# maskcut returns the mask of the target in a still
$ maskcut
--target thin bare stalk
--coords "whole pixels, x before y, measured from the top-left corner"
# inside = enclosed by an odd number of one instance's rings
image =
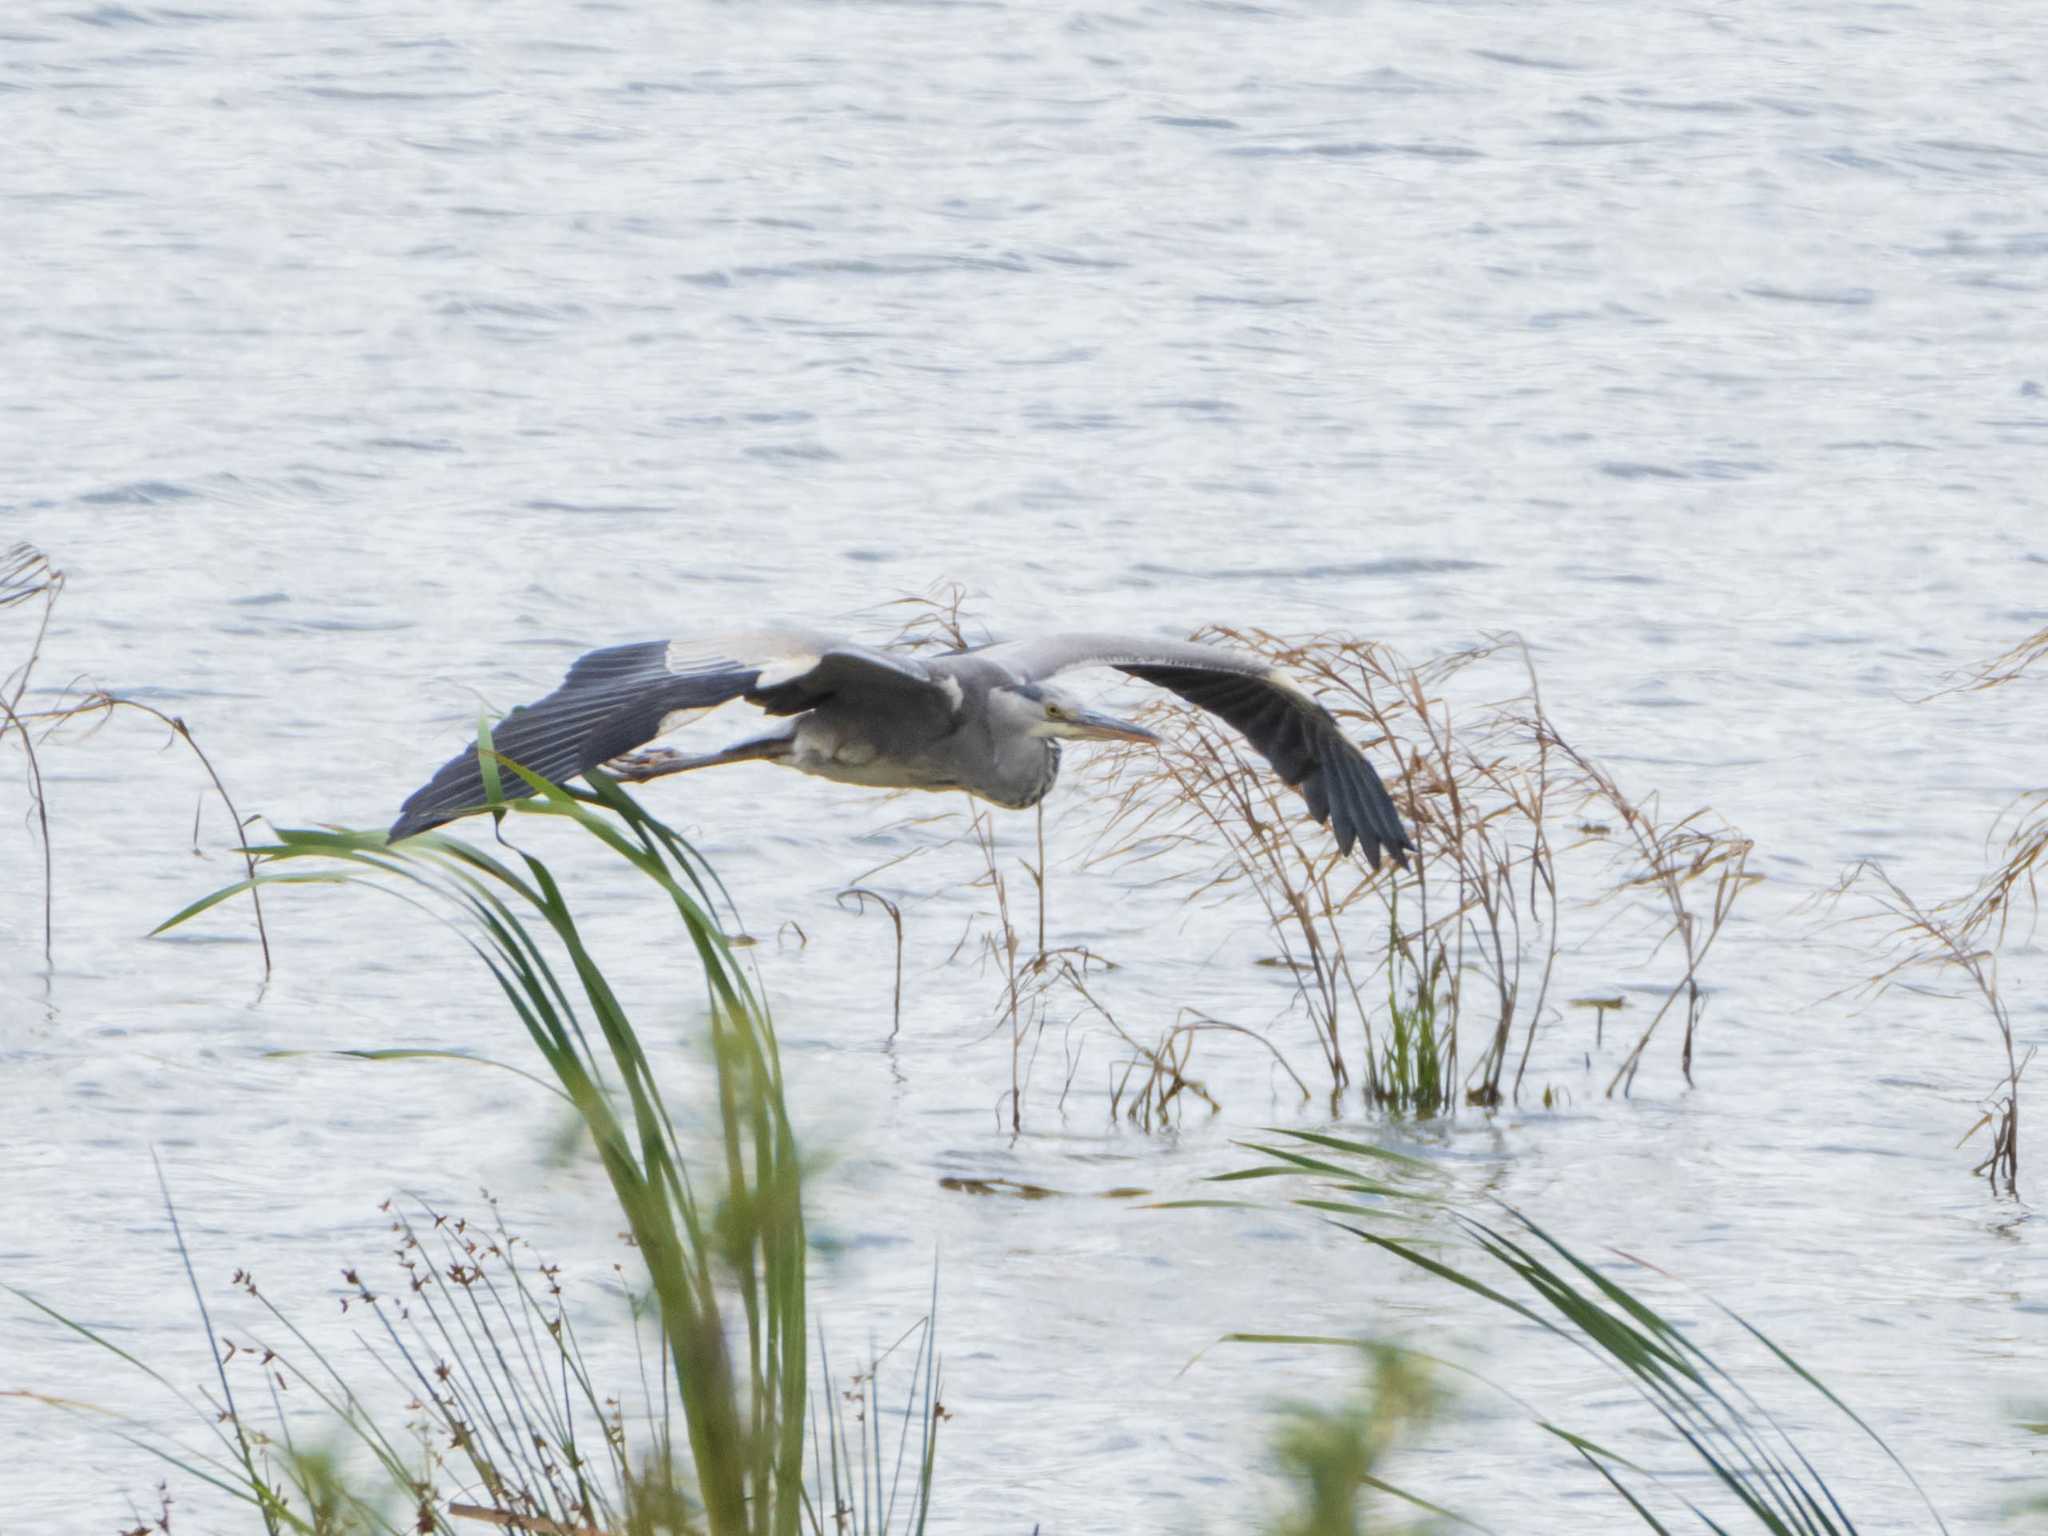
[[[2011,1018],[1999,986],[1997,949],[1980,943],[1968,923],[1970,910],[1964,902],[1932,907],[1918,901],[1875,862],[1864,861],[1851,868],[1827,896],[1836,903],[1857,894],[1873,903],[1875,915],[1893,924],[1886,937],[1888,964],[1864,983],[1863,991],[1876,996],[1922,972],[1960,975],[1989,1011],[2002,1045],[2005,1069],[2000,1091],[1989,1098],[1984,1113],[1962,1139],[1989,1128],[1990,1149],[1971,1171],[1985,1176],[1994,1192],[2016,1197],[2020,1125],[2019,1092],[2021,1078],[2034,1053],[2017,1049]]]
[[[837,898],[841,905],[850,897],[856,900],[856,915],[864,915],[868,901],[876,902],[887,914],[893,923],[895,942],[895,964],[892,1009],[892,1026],[888,1039],[897,1039],[901,1021],[903,953],[903,922],[899,906],[888,898],[868,888],[856,886],[840,891]]]
[[[46,965],[54,965],[54,868],[44,783],[33,738],[18,710],[48,634],[52,613],[63,590],[65,578],[40,551],[25,543],[17,543],[0,556],[0,609],[40,601],[36,630],[25,656],[0,685],[0,740],[11,731],[19,734],[26,760],[31,807],[37,821],[42,846],[44,955]]]
[[[244,864],[266,981],[272,972],[272,957],[262,903],[262,885],[256,878],[256,855],[246,837],[247,823],[238,810],[220,774],[183,719],[136,700],[103,691],[94,691],[67,708],[42,712],[29,717],[47,722],[49,729],[97,714],[104,718],[122,710],[138,712],[164,725],[193,752],[230,818],[235,831],[237,847]]]

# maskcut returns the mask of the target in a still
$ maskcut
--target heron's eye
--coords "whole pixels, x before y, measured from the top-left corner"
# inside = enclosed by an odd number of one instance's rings
[[[1051,720],[1062,720],[1066,718],[1066,713],[1060,706],[1053,704],[1047,704],[1046,709],[1047,718]]]

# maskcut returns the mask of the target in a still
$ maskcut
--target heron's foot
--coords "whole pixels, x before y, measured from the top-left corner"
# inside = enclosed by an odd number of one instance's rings
[[[647,748],[626,754],[603,765],[605,773],[623,782],[636,783],[683,771],[698,765],[701,760],[669,748]]]

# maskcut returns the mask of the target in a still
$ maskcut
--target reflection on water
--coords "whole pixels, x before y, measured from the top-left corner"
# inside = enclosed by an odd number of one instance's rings
[[[1540,1077],[1559,1102],[1387,1135],[1566,1229],[1656,1259],[1738,1305],[1904,1447],[1953,1520],[1985,1519],[2017,1470],[2004,1399],[2028,1388],[2045,1269],[2035,1229],[1970,1181],[1955,1142],[2000,1068],[1988,1025],[1964,1003],[1908,995],[1862,1011],[1834,994],[1868,968],[1867,934],[1817,925],[1801,900],[1867,855],[1929,894],[1968,884],[1992,814],[2040,777],[2032,694],[1909,702],[2042,622],[2036,469],[2043,443],[2040,17],[1832,3],[1766,15],[1409,7],[1362,20],[1312,7],[592,9],[524,1],[477,14],[28,5],[3,24],[0,304],[0,521],[70,570],[41,681],[130,690],[190,722],[244,804],[280,822],[378,824],[492,704],[534,698],[585,647],[772,616],[888,634],[896,595],[957,576],[992,630],[1108,626],[1181,634],[1207,621],[1366,635],[1420,659],[1511,628],[1535,647],[1548,708],[1571,737],[1673,810],[1709,803],[1755,838],[1764,873],[1715,951],[1692,1091],[1654,1054],[1627,1102],[1601,1096],[1629,1027],[1568,1010],[1545,1027]],[[990,975],[952,954],[982,894],[972,851],[861,792],[738,768],[651,789],[738,893],[819,1177],[820,1311],[848,1339],[896,1336],[942,1260],[948,1528],[1231,1528],[1262,1507],[1267,1402],[1337,1381],[1344,1367],[1275,1348],[1197,1354],[1230,1328],[1387,1332],[1431,1324],[1442,1301],[1310,1224],[1089,1200],[968,1200],[944,1178],[1180,1192],[1244,1159],[1232,1138],[1303,1111],[1263,1047],[1204,1041],[1203,1078],[1224,1108],[1147,1137],[1107,1121],[1116,1043],[1089,1017],[1053,1017],[1036,1040],[1025,1135],[999,1128],[1012,1065]],[[520,1045],[453,940],[386,907],[303,892],[273,907],[274,983],[236,916],[175,944],[138,936],[233,869],[226,826],[159,726],[131,718],[46,752],[59,916],[54,976],[42,974],[34,844],[0,833],[0,1107],[16,1214],[0,1244],[6,1280],[78,1301],[152,1359],[195,1344],[147,1168],[159,1148],[205,1274],[247,1263],[316,1310],[396,1189],[459,1204],[487,1184],[562,1252],[615,1256],[586,1173],[550,1164],[551,1112],[510,1074],[269,1057],[272,1050],[432,1044],[512,1057]],[[1151,1035],[1193,1006],[1314,1054],[1257,912],[1196,904],[1088,860],[1102,813],[1071,778],[1050,817],[1049,928],[1116,960],[1103,1000]],[[14,1406],[0,1502],[29,1525],[120,1518],[151,1473],[93,1429]],[[1572,1531],[1584,1473],[1543,1449],[1426,1470],[1446,1503]],[[1626,993],[1640,934],[1568,907],[1567,994]],[[94,1387],[65,1340],[15,1315],[0,1324],[5,1386]],[[893,950],[835,898],[854,876],[909,853],[880,876],[905,912],[904,1024],[888,1045]],[[586,900],[597,939],[656,998],[676,965],[601,881]],[[1476,1316],[1460,1340],[1508,1378],[1525,1340]],[[664,1069],[692,1082],[687,988]],[[1000,819],[1004,856],[1036,858],[1029,820]]]

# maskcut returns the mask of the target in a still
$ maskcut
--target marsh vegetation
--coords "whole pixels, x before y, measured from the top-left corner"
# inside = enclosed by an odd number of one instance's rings
[[[970,953],[991,963],[1001,985],[997,1011],[1016,1066],[1003,1117],[1012,1130],[1022,1129],[1034,1040],[1053,1020],[1090,1017],[1120,1043],[1109,1107],[1144,1130],[1221,1105],[1198,1067],[1200,1042],[1225,1040],[1267,1059],[1302,1098],[1428,1118],[1556,1095],[1527,1079],[1538,1035],[1569,1021],[1565,1005],[1616,986],[1613,973],[1574,974],[1570,956],[1584,932],[1623,926],[1639,956],[1631,988],[1647,998],[1647,1017],[1600,1080],[1606,1095],[1627,1094],[1660,1033],[1675,1033],[1675,1070],[1690,1085],[1710,954],[1755,874],[1752,840],[1704,806],[1673,813],[1570,741],[1544,707],[1535,658],[1521,638],[1503,635],[1420,664],[1352,636],[1285,637],[1212,626],[1192,638],[1257,653],[1305,681],[1379,766],[1418,846],[1404,868],[1373,869],[1340,855],[1299,813],[1298,797],[1224,725],[1171,697],[1152,700],[1140,716],[1161,734],[1160,747],[1106,752],[1085,769],[1086,868],[1171,886],[1190,904],[1258,910],[1276,951],[1260,962],[1293,979],[1292,1016],[1271,1028],[1244,1027],[1187,998],[1169,1019],[1140,1024],[1101,981],[1115,957],[1058,941],[1058,911],[1047,925],[1049,871],[1042,814],[1031,854],[1004,855],[988,812],[972,808],[957,820],[986,902]],[[984,640],[957,585],[908,604],[897,643],[952,648]]]
[[[922,1531],[935,1501],[944,1409],[934,1310],[911,1324],[894,1394],[884,1397],[884,1359],[870,1358],[843,1388],[812,1344],[800,1155],[785,1103],[772,1024],[711,916],[714,883],[683,841],[609,781],[584,793],[537,780],[511,814],[568,818],[646,880],[687,936],[704,984],[710,1106],[691,1135],[680,1130],[631,1017],[554,872],[531,853],[490,854],[453,835],[429,834],[393,849],[377,834],[292,831],[257,849],[257,876],[204,897],[164,923],[173,929],[256,889],[354,884],[442,917],[501,991],[604,1173],[629,1239],[624,1294],[646,1352],[632,1388],[597,1379],[582,1349],[574,1282],[520,1241],[492,1201],[482,1222],[434,1209],[387,1206],[392,1263],[382,1282],[350,1266],[343,1300],[386,1379],[359,1384],[241,1267],[230,1278],[238,1320],[218,1319],[191,1252],[177,1237],[218,1389],[188,1396],[167,1375],[43,1299],[21,1299],[182,1399],[212,1445],[160,1444],[139,1424],[108,1414],[109,1427],[187,1477],[232,1495],[267,1532],[451,1532],[476,1523],[539,1533],[737,1533]],[[1853,1529],[1821,1473],[1742,1384],[1628,1286],[1510,1208],[1490,1210],[1425,1165],[1355,1138],[1302,1130],[1248,1148],[1259,1160],[1223,1182],[1285,1181],[1285,1198],[1438,1280],[1599,1357],[1631,1387],[1670,1448],[1698,1458],[1717,1492],[1527,1410],[1653,1530],[1660,1500],[1732,1528],[1825,1534]],[[1350,1407],[1283,1409],[1274,1454],[1302,1486],[1302,1509],[1276,1531],[1354,1532],[1369,1494],[1442,1515],[1428,1491],[1398,1486],[1381,1473],[1391,1451],[1439,1414],[1446,1392],[1427,1356],[1386,1344],[1366,1349],[1370,1389]],[[1752,1329],[1768,1357],[1862,1428],[1844,1404]],[[1341,1340],[1235,1332],[1225,1338],[1330,1347]],[[1462,1268],[1447,1246],[1503,1271],[1504,1280]],[[313,1424],[285,1400],[294,1392],[320,1405]],[[1245,1203],[1200,1195],[1164,1207]],[[50,1398],[51,1407],[96,1414],[87,1404]]]
[[[168,1529],[180,1486],[211,1488],[266,1532],[814,1533],[920,1531],[944,1508],[943,1286],[888,1346],[832,1355],[812,1298],[802,1155],[769,1006],[718,918],[731,904],[689,843],[602,775],[587,790],[546,783],[479,750],[536,792],[469,826],[388,846],[381,834],[287,829],[255,843],[182,720],[109,693],[31,702],[28,681],[64,581],[36,551],[15,550],[0,578],[0,608],[32,615],[27,657],[0,691],[46,860],[50,809],[35,754],[55,733],[133,711],[190,748],[230,817],[245,876],[168,918],[169,931],[330,887],[362,889],[435,921],[520,1025],[537,1080],[570,1117],[623,1225],[621,1249],[555,1259],[516,1235],[518,1195],[467,1214],[393,1198],[383,1268],[349,1263],[342,1300],[375,1368],[349,1368],[257,1280],[262,1256],[244,1256],[223,1288],[219,1255],[189,1247],[163,1192],[207,1357],[203,1372],[132,1353],[68,1299],[15,1295],[105,1357],[78,1373],[133,1372],[186,1405],[189,1440],[86,1392],[21,1389],[55,1411],[87,1416],[162,1465],[161,1509],[133,1529]],[[1219,1104],[1197,1057],[1225,1039],[1270,1057],[1304,1102],[1403,1124],[1495,1111],[1538,1094],[1526,1075],[1540,1032],[1577,1022],[1561,1004],[1601,978],[1571,977],[1570,925],[1626,912],[1663,979],[1605,1075],[1605,1092],[1625,1096],[1663,1038],[1673,1074],[1690,1083],[1714,946],[1756,875],[1749,839],[1703,809],[1672,816],[1567,740],[1546,711],[1528,647],[1504,638],[1419,666],[1353,638],[1210,631],[1301,673],[1383,764],[1418,844],[1410,870],[1369,872],[1303,836],[1286,791],[1200,715],[1176,710],[1158,756],[1119,755],[1097,770],[1113,804],[1090,848],[1093,866],[1186,882],[1186,900],[1257,910],[1295,998],[1283,1028],[1256,1030],[1188,1009],[1150,1031],[1117,1021],[1105,956],[1060,941],[1042,827],[1032,856],[1005,852],[985,811],[967,817],[984,914],[953,955],[989,967],[1011,1070],[1007,1130],[1025,1131],[1030,1052],[1051,1010],[1076,1006],[1105,1021],[1122,1047],[1108,1112],[1146,1132]],[[1613,1498],[1608,1513],[1661,1530],[1688,1513],[1721,1530],[1846,1533],[1854,1505],[1909,1497],[1942,1530],[1904,1464],[1861,1416],[1758,1329],[1623,1255],[1580,1256],[1604,1234],[1561,1231],[1357,1133],[1289,1126],[1245,1143],[1246,1165],[1215,1188],[1158,1193],[1132,1220],[1173,1221],[1172,1208],[1228,1204],[1331,1223],[1459,1305],[1498,1311],[1608,1370],[1632,1401],[1627,1451],[1542,1403],[1539,1383],[1465,1378],[1414,1345],[1372,1339],[1381,1321],[1362,1304],[1350,1338],[1218,1317],[1217,1339],[1360,1350],[1361,1391],[1346,1403],[1296,1402],[1277,1411],[1271,1461],[1299,1497],[1271,1530],[1341,1536],[1400,1518],[1454,1519],[1405,1450],[1459,1436],[1462,1398],[1498,1395]],[[2007,1073],[1983,1120],[1993,1192],[2016,1192],[2021,1054],[1998,985],[1996,954],[2048,848],[2048,802],[2026,801],[1998,864],[1966,899],[1923,905],[1876,869],[1845,881],[1893,919],[1894,950],[1878,986],[1925,967],[1965,977],[1995,1019]],[[676,967],[700,993],[701,1078],[680,1113],[643,1039],[642,1010],[589,936],[574,884],[521,845],[537,818],[568,825],[639,886],[679,940]],[[1879,1447],[1899,1486],[1850,1489],[1829,1476],[1810,1410],[1781,1414],[1787,1393],[1817,1400],[1824,1428]],[[896,985],[874,1014],[901,1023],[905,911],[873,873],[843,892],[848,911],[891,922]],[[908,637],[962,641],[958,595],[914,608]],[[583,1347],[595,1316],[639,1350],[625,1381]],[[2048,648],[2038,636],[2003,665],[2007,681]],[[1452,706],[1449,688],[1477,681],[1480,707]],[[1699,1341],[1717,1321],[1740,1360]]]

